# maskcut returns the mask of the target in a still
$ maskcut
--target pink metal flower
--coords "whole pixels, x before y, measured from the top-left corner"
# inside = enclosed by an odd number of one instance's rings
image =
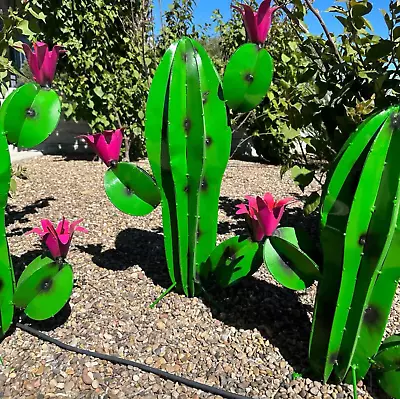
[[[244,197],[248,200],[248,204],[240,204],[236,206],[238,208],[237,215],[244,214],[255,241],[262,241],[264,237],[272,236],[279,224],[286,206],[289,202],[293,201],[293,197],[288,197],[275,202],[273,196],[268,191],[263,198],[259,197],[248,196]]]
[[[280,8],[280,6],[271,7],[271,0],[263,0],[259,8],[258,12],[253,11],[253,9],[248,5],[244,4],[240,4],[240,7],[236,6],[231,7],[235,9],[241,13],[248,36],[250,41],[254,43],[264,43],[268,35],[271,25],[274,12]]]
[[[107,130],[102,133],[92,134],[94,135],[88,135],[78,136],[78,138],[83,138],[87,142],[106,165],[110,167],[113,163],[118,162],[123,139],[123,133],[124,129],[121,128],[116,130]]]
[[[35,81],[42,86],[50,86],[54,78],[56,69],[57,61],[58,63],[59,54],[65,52],[61,46],[55,45],[51,51],[48,50],[48,44],[41,42],[37,42],[33,44],[34,52],[32,50],[29,45],[25,44],[22,45],[31,71]]]
[[[86,229],[79,225],[83,219],[80,219],[71,223],[64,218],[58,223],[57,228],[55,228],[50,220],[44,218],[41,222],[42,228],[38,227],[31,230],[26,233],[27,234],[35,233],[39,235],[43,242],[48,248],[54,259],[61,257],[65,258],[68,252],[73,235],[75,231],[87,233]]]

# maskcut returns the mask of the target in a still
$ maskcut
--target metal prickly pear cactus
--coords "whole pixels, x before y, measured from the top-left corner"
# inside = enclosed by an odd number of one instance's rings
[[[50,317],[57,313],[65,304],[71,293],[73,282],[71,267],[63,262],[57,261],[43,257],[39,257],[26,267],[17,283],[16,283],[6,236],[5,215],[11,176],[11,163],[8,144],[11,143],[17,146],[28,148],[38,145],[48,137],[56,127],[59,121],[61,110],[60,100],[56,92],[49,87],[54,76],[59,53],[62,51],[59,46],[54,46],[53,50],[49,51],[45,43],[34,43],[35,53],[24,43],[24,48],[35,82],[27,83],[15,90],[6,98],[1,107],[0,113],[0,207],[2,215],[0,225],[0,338],[4,336],[13,322],[15,307],[22,309],[32,319],[42,320]]]

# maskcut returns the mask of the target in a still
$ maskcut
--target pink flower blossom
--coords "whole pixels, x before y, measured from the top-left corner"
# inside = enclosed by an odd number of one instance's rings
[[[27,234],[35,233],[39,235],[43,242],[48,248],[54,259],[59,258],[65,258],[68,252],[73,235],[75,231],[87,233],[88,231],[79,225],[83,219],[80,219],[71,223],[64,218],[58,223],[57,228],[55,228],[50,220],[44,218],[41,222],[42,228],[38,227],[31,230],[26,233]]]
[[[244,214],[255,241],[262,241],[264,237],[272,236],[274,232],[277,228],[284,212],[286,206],[289,202],[293,201],[293,197],[288,197],[275,202],[271,193],[266,193],[263,198],[259,197],[248,196],[244,197],[248,200],[248,204],[240,204],[236,206],[239,210],[235,214]]]
[[[61,53],[65,52],[61,46],[55,45],[51,51],[48,50],[48,44],[41,42],[37,42],[33,44],[34,52],[32,50],[29,45],[25,44],[22,45],[32,74],[35,81],[42,86],[50,86],[54,78],[59,55]]]
[[[271,0],[263,0],[259,8],[258,12],[254,11],[249,5],[244,4],[240,4],[240,7],[236,6],[231,6],[237,10],[241,13],[248,36],[251,42],[260,44],[265,42],[269,32],[271,25],[274,12],[280,8],[280,6],[271,7]]]
[[[107,130],[102,133],[92,134],[94,135],[88,135],[78,136],[78,138],[83,138],[87,142],[106,165],[110,167],[113,163],[118,162],[120,154],[123,138],[123,128],[115,130]]]

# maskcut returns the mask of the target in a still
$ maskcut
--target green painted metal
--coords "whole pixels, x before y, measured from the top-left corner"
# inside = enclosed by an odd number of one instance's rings
[[[395,399],[400,399],[400,335],[395,335],[386,339],[383,343],[378,353],[374,358],[374,363],[373,368],[377,375],[377,381],[381,388],[391,397]]]
[[[290,227],[283,227],[277,229],[274,234],[265,241],[263,253],[264,255],[264,262],[267,268],[276,280],[281,284],[287,288],[295,290],[303,290],[311,285],[315,280],[320,278],[319,269],[315,262],[301,248],[296,230]]]
[[[321,241],[324,260],[321,268],[323,277],[319,280],[317,297],[314,308],[314,314],[310,342],[309,354],[310,362],[317,374],[326,377],[325,362],[335,364],[338,354],[331,353],[331,359],[327,358],[329,339],[338,298],[343,269],[342,270],[345,234],[355,190],[359,182],[361,172],[374,138],[391,111],[389,109],[369,119],[356,130],[349,138],[336,160],[325,184],[321,213]]]
[[[219,197],[222,180],[229,159],[231,143],[231,130],[228,125],[225,104],[220,98],[221,82],[218,74],[211,60],[207,55],[206,51],[196,42],[192,42],[197,52],[196,57],[197,64],[202,66],[199,70],[200,89],[202,94],[202,98],[204,127],[206,134],[204,141],[204,155],[202,175],[198,203],[198,212],[199,216],[197,230],[197,242],[195,260],[198,272],[201,264],[207,260],[208,256],[214,249],[216,244]]]
[[[185,37],[170,46],[163,57],[154,76],[147,101],[145,136],[148,157],[158,191],[150,180],[138,175],[139,179],[133,176],[138,170],[124,166],[123,178],[119,170],[121,163],[106,172],[105,180],[106,192],[112,202],[123,212],[134,215],[143,215],[149,212],[161,201],[166,259],[172,284],[168,290],[175,289],[190,297],[202,292],[200,275],[204,277],[208,259],[216,247],[219,197],[223,175],[229,159],[231,144],[231,134],[220,76],[207,53],[199,43],[189,38]],[[236,108],[244,112],[245,108],[252,109],[263,99],[271,83],[273,70],[272,58],[267,51],[254,44],[244,45],[233,57],[225,73],[226,92],[238,93]],[[127,188],[137,196],[133,198],[126,198]],[[244,262],[241,268],[240,277],[244,277],[246,267]],[[239,279],[235,274],[229,284]],[[246,243],[246,248],[259,247]]]
[[[370,360],[376,352],[381,341],[400,275],[396,260],[399,249],[399,234],[397,230],[400,203],[398,199],[400,194],[400,165],[396,159],[400,143],[400,124],[399,107],[392,107],[370,118],[349,138],[334,164],[334,169],[330,172],[324,191],[321,219],[321,236],[324,261],[315,305],[309,355],[312,367],[326,382],[334,372],[336,378],[341,381],[345,379],[349,383],[364,377],[370,366]]]
[[[233,55],[228,63],[224,74],[223,85],[224,98],[230,108],[238,112],[248,112],[260,104],[264,98],[271,84],[273,75],[273,59],[267,50],[256,44],[249,43],[241,46]]]
[[[105,191],[111,203],[119,210],[127,214],[137,216],[141,216],[149,214],[157,207],[161,200],[159,190],[153,178],[145,171],[139,167],[130,163],[124,162],[119,162],[115,168],[111,168],[105,173],[104,180]]]
[[[169,95],[170,89],[169,85],[170,73],[177,45],[173,43],[167,51],[161,61],[155,73],[149,93],[146,111],[146,126],[145,133],[147,153],[154,177],[160,189],[161,198],[163,226],[166,258],[170,277],[173,284],[180,288],[180,270],[179,265],[178,242],[177,234],[171,234],[177,230],[177,224],[174,187],[169,159],[170,157],[167,144]]]
[[[202,265],[200,276],[204,286],[216,284],[220,287],[224,288],[233,285],[245,277],[253,274],[258,270],[262,263],[262,244],[253,241],[247,237],[240,236],[236,236],[224,241],[215,248],[204,265]]]
[[[341,207],[339,196],[350,173],[356,173],[354,177],[356,181],[361,167],[356,165],[360,158],[364,158],[363,154],[370,143],[376,132],[382,125],[394,108],[390,108],[370,117],[360,125],[352,135],[348,139],[340,151],[333,164],[328,175],[327,181],[324,186],[324,192],[321,213],[321,227],[324,228],[327,222],[328,215],[332,214],[335,215],[345,213],[349,206],[347,203],[345,208]],[[335,206],[335,210],[331,209]]]
[[[35,83],[27,83],[14,91],[6,100],[3,105],[0,112],[0,121],[7,136],[8,141],[19,147],[30,148],[39,144],[45,140],[54,130],[59,122],[61,111],[61,106],[59,98],[57,94],[54,90],[42,88]]]
[[[399,369],[386,372],[378,373],[376,377],[379,385],[385,392],[388,396],[394,399],[400,399],[400,367]]]
[[[368,228],[374,213],[374,209],[377,199],[381,178],[384,171],[386,159],[386,155],[389,148],[391,131],[391,122],[389,117],[377,135],[365,162],[353,200],[349,216],[344,243],[344,248],[342,274],[335,312],[333,317],[331,333],[327,350],[327,358],[332,359],[336,356],[340,349],[344,331],[349,313],[360,268],[360,265],[367,256],[365,246],[366,237],[369,232]],[[324,381],[328,379],[336,362],[325,362]]]
[[[377,277],[373,280],[372,291],[367,304],[360,327],[359,334],[354,351],[352,363],[356,365],[357,380],[363,379],[367,373],[371,365],[370,359],[374,357],[378,350],[384,333],[400,277],[400,266],[398,261],[400,250],[400,239],[399,220],[386,258],[381,269],[378,273]]]
[[[344,378],[354,360],[353,358],[362,323],[366,323],[372,331],[379,321],[375,319],[377,315],[381,319],[378,308],[368,307],[369,300],[379,275],[381,275],[383,265],[387,258],[389,249],[395,249],[392,245],[399,215],[400,202],[397,200],[400,196],[400,186],[399,182],[400,172],[400,164],[398,160],[398,150],[400,146],[400,129],[394,126],[396,114],[392,114],[385,124],[388,130],[384,127],[382,131],[390,135],[390,144],[384,162],[384,170],[380,178],[378,194],[374,205],[374,209],[363,248],[363,254],[362,259],[356,280],[356,283],[348,319],[341,346],[342,357],[335,371],[340,380]],[[371,181],[364,181],[360,180],[360,184],[368,185]],[[385,305],[390,308],[392,300]],[[396,280],[391,281],[392,285]]]
[[[14,304],[18,307],[23,308],[26,315],[35,320],[44,320],[54,316],[64,307],[72,293],[73,285],[73,272],[71,266],[67,264],[60,265],[48,258],[40,258],[32,265],[31,263],[25,270],[26,275],[18,282],[14,296]]]
[[[58,266],[53,259],[46,257],[39,256],[27,266],[21,275],[16,288],[13,299],[14,305],[20,308],[25,308],[37,294],[42,282],[52,278],[53,276],[57,274],[59,270]]]
[[[400,368],[400,335],[393,335],[385,340],[382,344],[377,354],[374,358],[374,364],[373,369],[381,371],[390,371],[395,370]]]
[[[188,296],[194,296],[198,292],[199,274],[201,266],[214,249],[216,241],[219,193],[223,174],[229,158],[231,137],[224,103],[220,97],[220,79],[208,55],[198,43],[188,38],[183,38],[168,50],[156,72],[149,95],[146,113],[146,143],[149,160],[156,181],[161,193],[166,254],[169,272],[173,283]]]
[[[14,274],[7,242],[5,220],[5,210],[7,203],[11,174],[11,165],[7,139],[4,133],[0,131],[0,210],[1,214],[0,227],[0,339],[8,330],[12,323],[14,312],[14,308],[12,300],[13,296],[15,282],[14,281]]]
[[[58,96],[54,91],[42,88],[34,83],[27,83],[11,93],[5,100],[0,109],[0,210],[2,214],[0,225],[0,339],[5,334],[12,324],[14,313],[14,302],[15,278],[6,236],[5,221],[5,210],[7,202],[11,176],[11,162],[8,147],[8,141],[20,147],[33,147],[45,140],[56,127],[60,117],[60,102]],[[34,264],[22,275],[21,284],[27,278],[31,272],[35,275],[34,268],[39,266]],[[54,298],[49,298],[52,303],[48,305],[54,307],[57,302]],[[58,293],[53,296],[57,297]]]

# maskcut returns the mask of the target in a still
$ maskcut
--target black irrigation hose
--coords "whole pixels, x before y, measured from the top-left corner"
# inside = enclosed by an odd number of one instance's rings
[[[15,323],[16,327],[40,339],[51,343],[65,350],[89,356],[107,361],[116,364],[135,367],[143,371],[157,375],[162,378],[185,385],[189,387],[229,399],[249,399],[248,397],[228,392],[219,388],[200,383],[189,379],[172,374],[162,370],[129,360],[110,355],[95,352],[78,348],[74,346],[66,344],[43,333],[27,325],[19,323]]]

